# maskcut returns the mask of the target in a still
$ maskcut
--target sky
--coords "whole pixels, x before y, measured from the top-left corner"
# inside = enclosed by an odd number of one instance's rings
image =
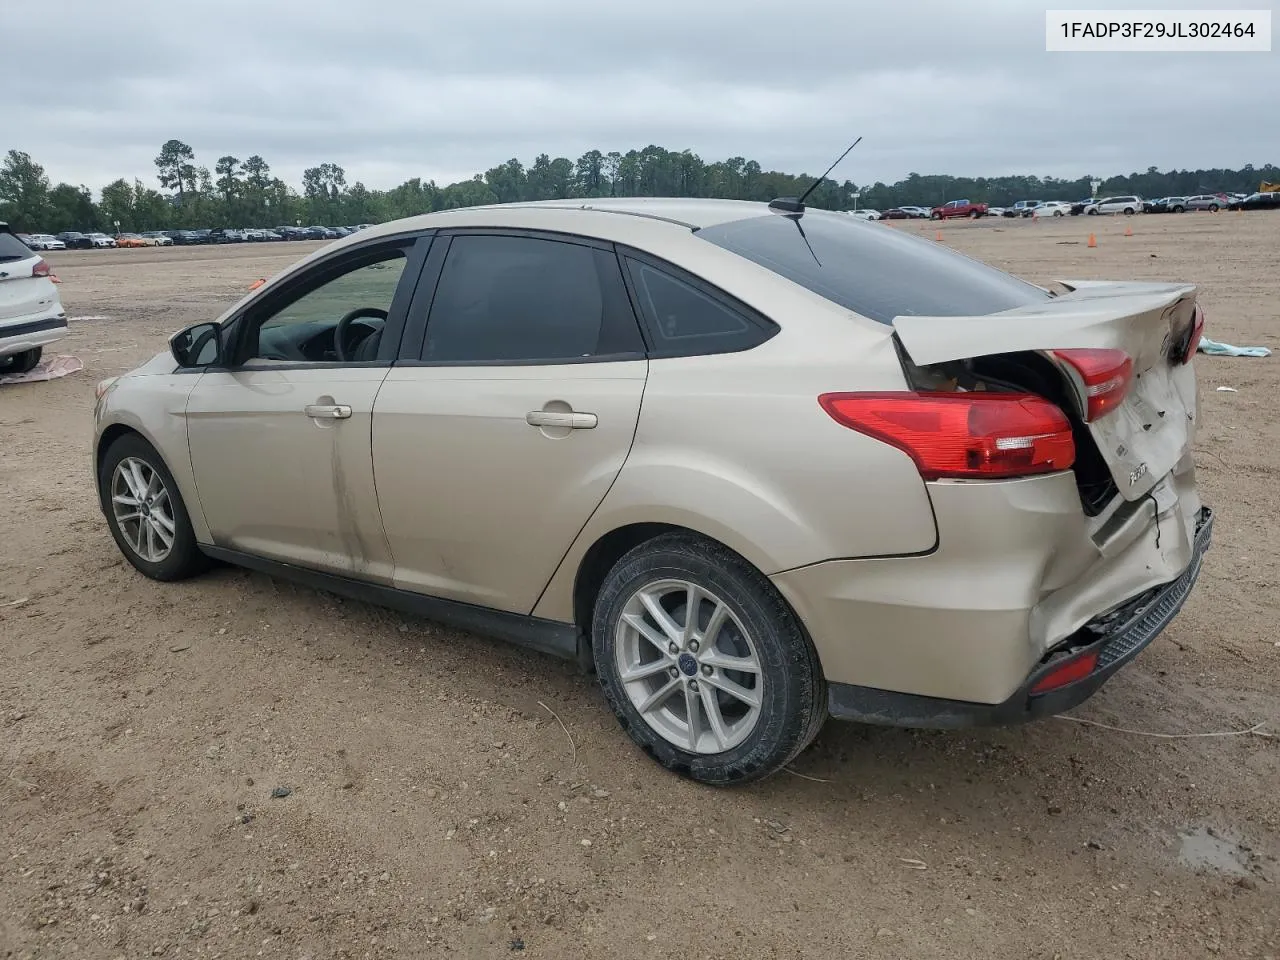
[[[1271,102],[1280,86],[1280,53],[1046,53],[1043,5],[1021,0],[789,0],[779,3],[714,0],[443,2],[436,0],[58,0],[20,23],[6,22],[0,116],[0,153],[13,147],[30,153],[52,179],[98,187],[122,175],[156,185],[154,158],[170,137],[188,142],[211,171],[219,156],[262,154],[277,175],[297,187],[305,167],[333,161],[370,188],[388,188],[415,176],[448,184],[515,157],[528,165],[540,152],[575,159],[591,148],[624,151],[650,144],[693,151],[709,162],[737,155],[785,172],[818,174],[859,134],[865,139],[832,176],[862,184],[901,179],[908,174],[1106,176],[1141,170],[1280,163],[1280,131]],[[1195,8],[1266,7],[1270,0],[1237,3],[1200,0]],[[1090,9],[1127,5],[1088,0]]]

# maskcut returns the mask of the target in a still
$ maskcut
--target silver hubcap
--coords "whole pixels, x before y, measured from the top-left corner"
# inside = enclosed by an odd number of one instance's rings
[[[718,754],[739,745],[754,729],[762,709],[763,675],[755,645],[726,603],[704,588],[684,580],[657,581],[641,588],[627,601],[615,633],[615,663],[627,696],[648,725],[665,739],[682,749],[701,754]]]
[[[176,529],[170,496],[159,473],[145,461],[135,458],[125,458],[115,467],[111,489],[111,499],[114,518],[123,537],[133,551],[143,560],[154,563],[164,560],[172,550]]]

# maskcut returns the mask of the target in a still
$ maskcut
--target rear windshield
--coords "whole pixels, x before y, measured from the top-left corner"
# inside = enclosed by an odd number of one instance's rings
[[[911,236],[893,228],[843,215],[818,213],[796,219],[774,214],[699,229],[697,236],[768,269],[851,311],[885,324],[902,315],[943,316],[985,315],[1050,300],[1046,291],[955,252],[944,245]]]
[[[0,228],[0,262],[9,262],[28,259],[34,255],[30,249],[7,228]]]

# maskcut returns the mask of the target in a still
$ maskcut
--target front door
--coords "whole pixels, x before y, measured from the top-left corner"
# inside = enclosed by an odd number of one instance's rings
[[[640,333],[613,250],[573,238],[467,231],[436,241],[447,242],[421,345],[391,370],[375,403],[372,451],[381,510],[395,564],[395,586],[511,612],[529,613],[573,541],[605,495],[627,457],[636,428],[647,371]]]
[[[417,270],[405,268],[413,240],[363,248],[321,261],[251,307],[232,326],[234,363],[203,373],[187,404],[189,446],[201,505],[215,545],[306,567],[389,582],[393,570],[376,503],[370,444],[371,414],[397,344],[382,344],[383,335],[398,334]]]

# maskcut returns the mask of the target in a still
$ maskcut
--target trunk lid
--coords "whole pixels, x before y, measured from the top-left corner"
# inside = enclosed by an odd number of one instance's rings
[[[1133,361],[1133,379],[1122,405],[1087,425],[1122,497],[1132,501],[1148,495],[1192,447],[1197,413],[1194,365],[1180,363],[1179,344],[1185,344],[1195,319],[1196,289],[1195,285],[1104,281],[1065,281],[1060,284],[1067,292],[1044,302],[984,316],[960,317],[899,316],[892,321],[897,337],[915,365],[924,366],[972,358],[1026,351],[1039,352],[1053,363],[1071,385],[1078,404],[1075,414],[1083,416],[1087,403],[1082,383],[1071,365],[1056,357],[1053,351],[1086,348],[1123,350]]]

